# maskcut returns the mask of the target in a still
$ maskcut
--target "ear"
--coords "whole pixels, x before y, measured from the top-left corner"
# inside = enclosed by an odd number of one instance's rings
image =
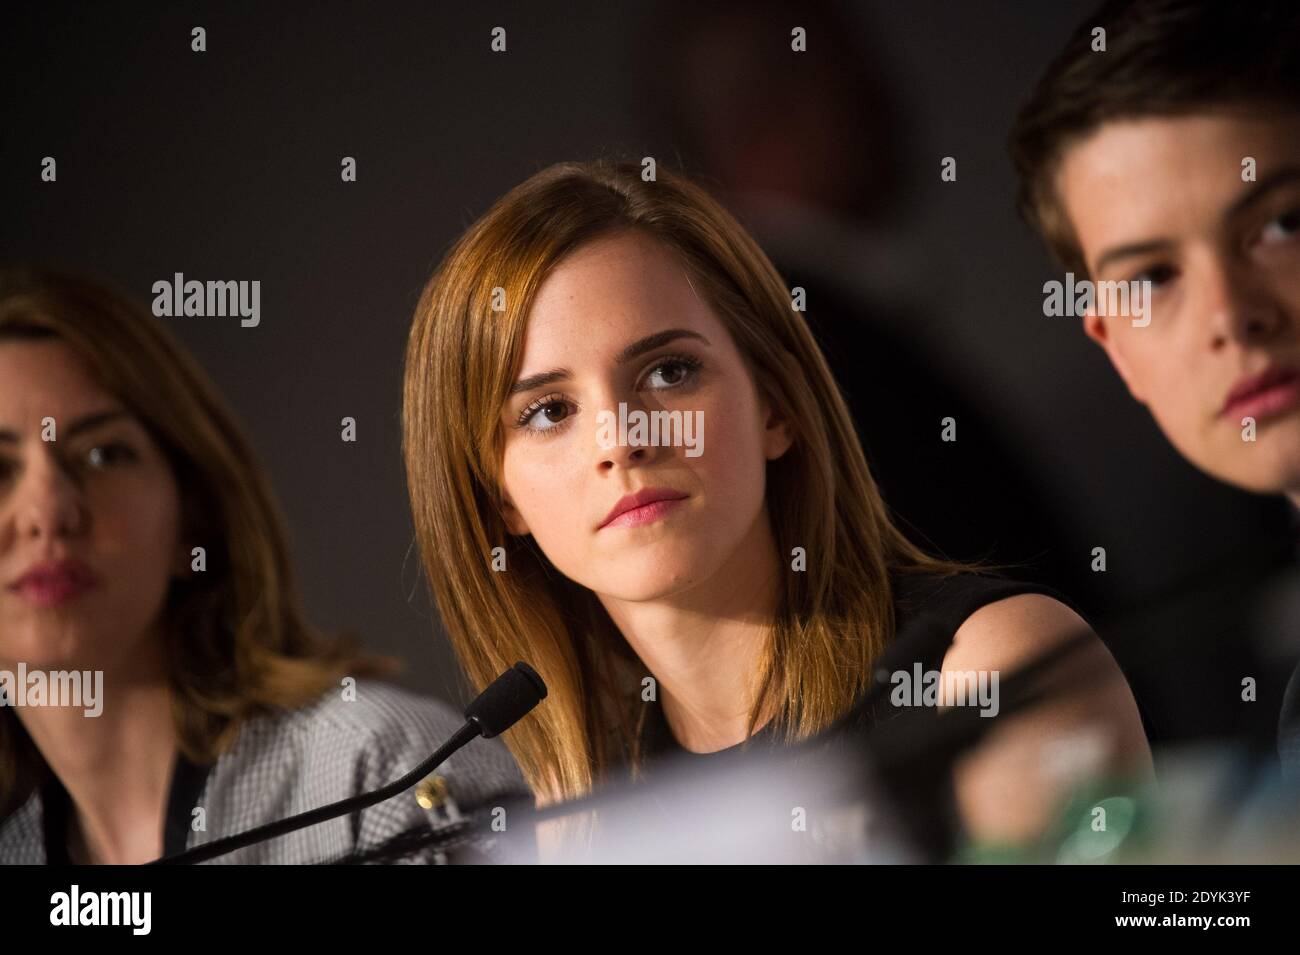
[[[524,536],[530,533],[526,522],[510,500],[509,496],[503,493],[503,502],[501,506],[501,515],[510,533],[519,536]]]
[[[1091,309],[1082,318],[1085,334],[1103,349],[1133,398],[1140,403],[1146,405],[1145,400],[1139,390],[1130,368],[1105,322],[1105,317],[1097,314]]]
[[[776,412],[771,410],[765,401],[763,405],[763,412],[765,416],[764,435],[764,452],[767,459],[772,460],[778,459],[786,453],[793,442],[793,432],[787,420]]]

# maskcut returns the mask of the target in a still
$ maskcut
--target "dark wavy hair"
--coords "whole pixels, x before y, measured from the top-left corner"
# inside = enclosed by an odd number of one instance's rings
[[[1053,184],[1063,155],[1070,147],[1109,121],[1155,116],[1171,116],[1245,104],[1260,108],[1276,106],[1300,111],[1300,4],[1294,0],[1251,0],[1239,4],[1217,0],[1109,0],[1077,26],[1063,50],[1049,66],[1015,119],[1008,146],[1019,180],[1017,203],[1022,218],[1041,233],[1062,266],[1082,275],[1088,273],[1076,238]],[[1093,51],[1093,30],[1105,29],[1106,51]]]

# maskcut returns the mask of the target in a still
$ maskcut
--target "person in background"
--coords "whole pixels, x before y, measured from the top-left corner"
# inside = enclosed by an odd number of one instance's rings
[[[1104,351],[1134,399],[1146,407],[1169,442],[1188,462],[1214,478],[1255,494],[1283,495],[1300,508],[1300,7],[1290,0],[1229,4],[1207,0],[1116,0],[1083,20],[1019,112],[1009,146],[1020,180],[1019,207],[1066,269],[1095,282],[1150,283],[1145,316],[1105,314],[1095,307],[1082,317],[1083,332]],[[1278,745],[1287,769],[1300,772],[1300,676],[1297,669],[1284,693],[1271,691],[1283,681],[1259,680],[1260,704],[1278,714]],[[1218,692],[1236,698],[1248,673],[1223,672]],[[1248,621],[1236,618],[1225,638],[1242,639]],[[1291,661],[1300,652],[1291,633]]]
[[[235,419],[193,360],[147,310],[107,286],[74,275],[9,267],[0,272],[0,670],[9,675],[9,704],[0,708],[0,863],[142,863],[390,783],[429,755],[464,722],[450,707],[377,680],[390,666],[312,631],[299,605],[284,527],[269,485]],[[221,862],[316,862],[342,856],[403,832],[437,826],[454,811],[524,788],[517,768],[498,740],[475,740],[440,769],[451,806],[432,816],[409,795],[233,853]],[[99,678],[101,698],[91,707],[32,697],[14,683],[18,674]],[[418,859],[440,860],[432,849]]]

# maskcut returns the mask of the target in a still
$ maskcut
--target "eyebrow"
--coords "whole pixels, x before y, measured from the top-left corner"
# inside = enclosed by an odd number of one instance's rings
[[[1273,191],[1283,186],[1300,181],[1300,166],[1290,165],[1281,168],[1260,181],[1245,195],[1234,201],[1225,211],[1222,217],[1225,221],[1239,214],[1260,201]]]
[[[1171,249],[1174,243],[1166,238],[1129,244],[1115,247],[1108,250],[1099,257],[1092,270],[1095,275],[1100,275],[1104,270],[1105,266],[1116,261]]]
[[[124,410],[116,409],[89,414],[76,420],[64,430],[64,438],[72,438],[78,435],[95,429],[121,418],[131,418],[130,414]],[[19,440],[18,435],[14,431],[0,429],[0,443],[17,444]]]
[[[673,328],[656,333],[637,340],[624,347],[615,357],[615,362],[620,365],[626,364],[647,353],[681,338],[692,338],[700,340],[707,346],[711,344],[703,335],[687,329]],[[567,368],[556,368],[548,371],[521,378],[512,385],[509,391],[509,397],[559,381],[566,380],[572,377],[572,371]]]
[[[1233,201],[1223,212],[1220,220],[1227,222],[1261,201],[1274,191],[1284,186],[1300,181],[1300,166],[1289,165],[1276,171],[1257,183],[1244,195]],[[1117,260],[1168,250],[1175,244],[1166,238],[1147,241],[1114,247],[1101,255],[1093,268],[1094,274],[1100,274],[1105,266]]]

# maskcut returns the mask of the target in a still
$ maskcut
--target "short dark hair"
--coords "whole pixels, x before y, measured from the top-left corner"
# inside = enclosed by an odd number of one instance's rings
[[[1019,178],[1017,205],[1022,218],[1041,233],[1058,261],[1068,269],[1086,274],[1087,266],[1053,183],[1065,150],[1108,121],[1149,116],[1171,116],[1244,102],[1300,107],[1300,2],[1289,0],[1109,0],[1075,29],[1064,49],[1049,66],[1016,118],[1008,146]],[[1105,29],[1106,51],[1093,51],[1095,28]]]

